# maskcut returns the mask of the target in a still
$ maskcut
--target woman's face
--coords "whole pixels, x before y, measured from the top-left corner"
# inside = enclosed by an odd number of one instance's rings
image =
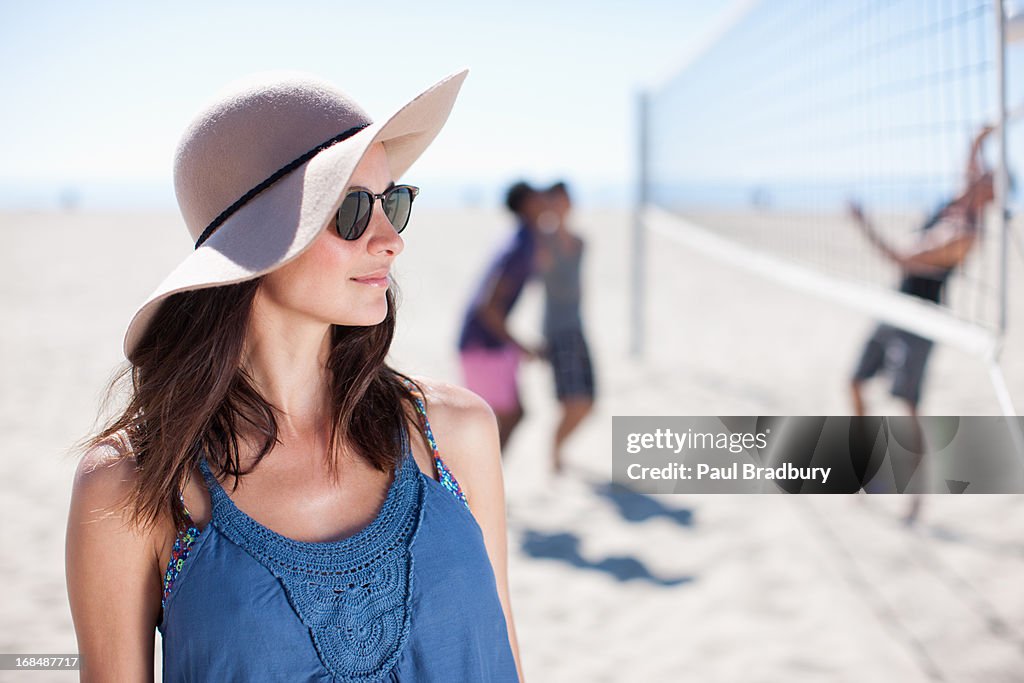
[[[257,293],[257,311],[265,306],[290,312],[317,322],[353,326],[369,326],[378,324],[385,318],[387,311],[386,295],[391,265],[404,246],[403,240],[385,216],[379,200],[375,200],[371,220],[363,235],[358,240],[346,241],[338,235],[332,218],[309,248],[297,258],[265,276]],[[366,189],[376,194],[384,192],[392,182],[387,156],[382,143],[374,143],[353,173],[349,188]]]

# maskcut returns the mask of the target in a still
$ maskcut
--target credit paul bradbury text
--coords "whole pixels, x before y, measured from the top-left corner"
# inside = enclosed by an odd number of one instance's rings
[[[817,480],[826,483],[832,467],[796,467],[789,463],[776,467],[759,466],[752,463],[734,464],[717,467],[703,462],[692,466],[680,463],[671,463],[663,467],[646,467],[638,463],[633,463],[627,466],[627,477],[632,481],[648,479],[709,480]],[[652,432],[636,432],[627,434],[627,452],[636,455],[647,449],[669,450],[677,454],[684,450],[708,449],[725,450],[732,454],[739,454],[754,448],[767,450],[770,428],[758,433],[740,432],[726,433],[696,432],[691,429],[681,433],[659,427]]]
[[[1020,418],[988,417],[894,417],[617,417],[613,417],[613,480],[642,492],[655,493],[852,493],[858,491],[896,493],[1024,493],[1024,455],[1017,450],[1012,429],[1021,427]]]
[[[779,467],[764,467],[745,462],[741,468],[740,463],[719,467],[703,463],[692,466],[676,463],[661,467],[645,467],[637,463],[628,465],[627,476],[633,481],[646,479],[717,480],[819,480],[826,484],[831,471],[831,467],[817,467],[801,468],[788,463]]]

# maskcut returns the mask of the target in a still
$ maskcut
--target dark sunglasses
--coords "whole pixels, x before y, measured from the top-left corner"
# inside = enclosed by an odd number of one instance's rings
[[[367,228],[372,217],[374,203],[380,199],[385,215],[398,234],[408,225],[413,201],[418,194],[419,188],[408,185],[395,185],[380,194],[375,194],[363,189],[352,190],[345,197],[337,213],[335,221],[338,234],[345,240],[358,240]]]

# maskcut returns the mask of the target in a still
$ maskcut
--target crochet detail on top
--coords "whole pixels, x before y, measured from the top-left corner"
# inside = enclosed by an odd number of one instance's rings
[[[303,624],[310,629],[312,640],[324,666],[341,682],[358,682],[379,679],[395,666],[409,634],[413,560],[410,548],[418,528],[422,509],[422,484],[403,429],[401,443],[402,459],[378,516],[364,529],[351,537],[335,542],[302,542],[284,537],[261,525],[236,507],[212,474],[204,458],[199,464],[210,491],[213,509],[211,522],[220,532],[263,564],[282,584],[291,605]]]

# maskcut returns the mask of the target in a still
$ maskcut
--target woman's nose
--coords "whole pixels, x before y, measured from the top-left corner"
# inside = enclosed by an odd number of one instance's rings
[[[372,253],[380,253],[385,252],[396,256],[401,253],[404,248],[404,241],[379,206],[374,209],[370,224],[367,228],[368,236],[368,250]]]

